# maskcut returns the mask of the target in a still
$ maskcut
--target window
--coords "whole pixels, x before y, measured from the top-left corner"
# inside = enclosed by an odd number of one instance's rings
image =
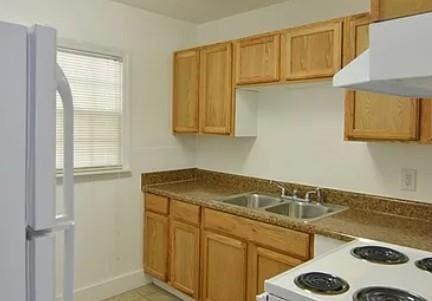
[[[116,169],[122,168],[124,163],[123,132],[124,117],[123,102],[124,89],[123,80],[123,62],[121,58],[89,52],[60,48],[57,55],[57,60],[68,79],[71,87],[74,100],[74,155],[75,171],[82,172]],[[63,110],[61,102],[57,94],[57,119],[56,142],[57,146],[56,167],[60,172],[63,166]]]

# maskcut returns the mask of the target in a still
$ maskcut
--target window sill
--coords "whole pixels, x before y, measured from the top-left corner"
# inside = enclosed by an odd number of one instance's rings
[[[74,171],[74,175],[75,177],[84,176],[107,175],[111,175],[116,174],[122,175],[120,174],[126,174],[131,173],[131,169],[127,167],[122,167],[124,168],[112,168],[100,169],[96,169],[78,170]],[[63,178],[63,172],[57,172],[56,177],[57,178]]]

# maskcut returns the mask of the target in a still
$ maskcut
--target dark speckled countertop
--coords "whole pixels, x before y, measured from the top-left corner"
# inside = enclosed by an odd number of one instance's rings
[[[357,194],[352,194],[352,200],[348,201],[349,193],[343,192],[338,193],[332,190],[324,190],[327,194],[327,202],[339,204],[349,207],[347,210],[330,216],[308,222],[304,222],[260,210],[240,207],[222,203],[216,200],[222,197],[247,192],[256,191],[272,193],[271,187],[267,187],[268,181],[264,180],[192,169],[188,170],[179,171],[145,174],[142,178],[142,188],[144,192],[152,193],[214,209],[268,223],[304,232],[323,235],[334,238],[348,241],[358,237],[372,239],[425,250],[432,251],[432,220],[426,219],[432,211],[432,207],[427,204],[397,200],[392,201],[392,200]],[[309,189],[299,185],[300,191]],[[360,207],[356,202],[364,202]],[[287,185],[296,185],[287,183]]]

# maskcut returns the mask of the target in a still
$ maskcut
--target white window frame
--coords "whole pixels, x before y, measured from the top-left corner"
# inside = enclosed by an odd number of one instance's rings
[[[88,55],[105,58],[118,58],[122,63],[122,83],[123,87],[122,96],[122,113],[121,124],[122,128],[121,135],[121,162],[120,166],[79,168],[74,169],[74,175],[77,176],[120,173],[130,173],[130,147],[129,96],[129,55],[124,51],[118,49],[108,48],[76,42],[71,40],[59,39],[57,49],[73,53]],[[57,169],[57,177],[63,177],[63,169]]]

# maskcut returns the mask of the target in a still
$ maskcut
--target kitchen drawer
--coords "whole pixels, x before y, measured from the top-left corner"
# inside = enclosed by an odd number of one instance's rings
[[[195,205],[180,201],[175,200],[171,200],[171,215],[174,219],[195,225],[199,225],[200,217],[200,207]]]
[[[221,232],[274,249],[280,250],[295,257],[307,260],[311,257],[311,239],[309,234],[304,233],[276,226],[261,222],[254,221],[249,219],[209,209],[204,209],[203,218],[203,224],[206,229]]]
[[[151,211],[162,214],[167,215],[169,212],[169,199],[165,197],[147,193],[145,195],[145,209]]]

